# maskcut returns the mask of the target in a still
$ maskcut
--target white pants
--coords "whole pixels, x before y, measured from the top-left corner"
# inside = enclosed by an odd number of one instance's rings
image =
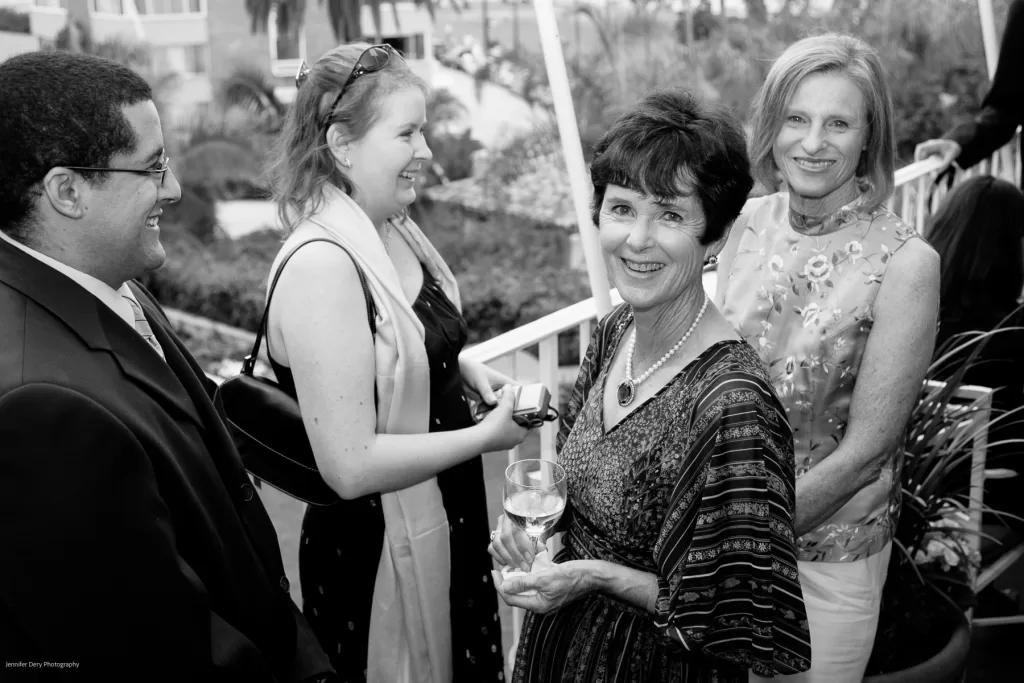
[[[892,546],[891,542],[883,550],[868,558],[853,562],[798,562],[799,574],[808,619],[812,649],[810,670],[799,674],[766,679],[750,673],[750,683],[769,683],[773,681],[788,683],[861,683],[872,649],[878,621],[881,596],[886,577]]]

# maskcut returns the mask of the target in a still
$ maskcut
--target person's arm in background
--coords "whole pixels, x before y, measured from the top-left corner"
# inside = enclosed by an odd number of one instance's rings
[[[1024,123],[1024,28],[1024,0],[1015,0],[1009,8],[1007,24],[1003,37],[995,76],[990,89],[983,102],[981,111],[973,119],[945,133],[941,139],[927,141],[919,144],[915,153],[915,160],[936,154],[940,156],[946,165],[955,161],[960,168],[967,169],[989,156],[1009,141],[1020,124]]]
[[[830,518],[863,488],[878,479],[883,461],[897,447],[905,432],[906,423],[921,393],[924,378],[932,356],[936,333],[939,289],[939,257],[923,239],[911,239],[893,253],[873,306],[874,324],[869,334],[851,402],[848,429],[835,451],[797,480],[796,533],[801,536],[814,530]]]

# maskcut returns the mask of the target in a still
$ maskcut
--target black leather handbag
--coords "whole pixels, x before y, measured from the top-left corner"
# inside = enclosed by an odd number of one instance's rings
[[[318,469],[301,416],[298,401],[270,379],[253,375],[259,349],[267,329],[269,309],[276,284],[288,261],[303,246],[316,242],[329,242],[345,250],[355,265],[366,301],[367,317],[371,333],[375,335],[377,309],[370,293],[365,274],[348,249],[331,239],[317,238],[298,245],[283,260],[271,284],[265,309],[252,350],[244,359],[240,374],[223,382],[215,392],[214,401],[228,425],[246,470],[256,477],[289,495],[312,505],[327,506],[338,502],[339,497],[324,481]]]

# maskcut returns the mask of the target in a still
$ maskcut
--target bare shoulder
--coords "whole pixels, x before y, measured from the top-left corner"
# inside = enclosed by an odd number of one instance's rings
[[[346,339],[358,344],[363,328],[369,334],[369,325],[366,315],[366,301],[355,263],[346,251],[334,242],[319,242],[302,246],[286,263],[279,279],[270,304],[270,345],[274,348],[275,360],[293,366],[292,351],[299,351],[310,356],[311,349],[335,345]],[[295,247],[286,243],[282,253],[290,253]]]
[[[895,249],[889,260],[875,303],[876,324],[887,325],[886,320],[904,327],[910,320],[918,320],[924,327],[932,327],[938,312],[940,284],[940,259],[936,251],[922,238],[914,236]]]
[[[336,295],[346,299],[348,294],[358,294],[358,300],[362,300],[361,287],[355,263],[349,253],[336,243],[324,241],[304,245],[295,252],[296,245],[285,244],[281,254],[293,253],[280,274],[274,299],[301,300],[305,306],[313,305],[313,299],[330,299],[333,304],[337,302]],[[276,275],[283,257],[279,257],[275,262],[271,274],[271,280]]]
[[[940,268],[940,257],[933,247],[923,238],[915,236],[907,240],[894,251],[887,268],[883,286],[891,280],[898,283],[923,285],[934,282],[937,290]]]
[[[349,274],[354,276],[356,269],[352,258],[346,250],[334,241],[318,241],[311,243],[308,238],[294,243],[286,242],[281,251],[281,255],[275,261],[272,274],[276,271],[285,255],[292,254],[287,263],[286,271],[287,275],[305,279],[311,277],[345,278]],[[282,280],[286,274],[281,274]]]

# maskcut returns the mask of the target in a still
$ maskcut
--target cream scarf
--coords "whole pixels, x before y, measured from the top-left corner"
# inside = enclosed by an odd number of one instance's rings
[[[387,531],[375,582],[370,624],[367,679],[369,683],[450,683],[452,676],[452,648],[449,596],[450,570],[449,527],[436,477],[414,486],[380,496]],[[375,342],[376,384],[378,396],[377,433],[420,434],[429,432],[430,379],[423,327],[402,290],[398,276],[373,223],[355,201],[332,185],[325,185],[323,206],[308,219],[350,250],[365,272],[378,312]],[[443,259],[412,220],[396,221],[391,225],[401,234],[456,307],[462,309],[456,282]],[[360,586],[346,587],[358,591]]]

